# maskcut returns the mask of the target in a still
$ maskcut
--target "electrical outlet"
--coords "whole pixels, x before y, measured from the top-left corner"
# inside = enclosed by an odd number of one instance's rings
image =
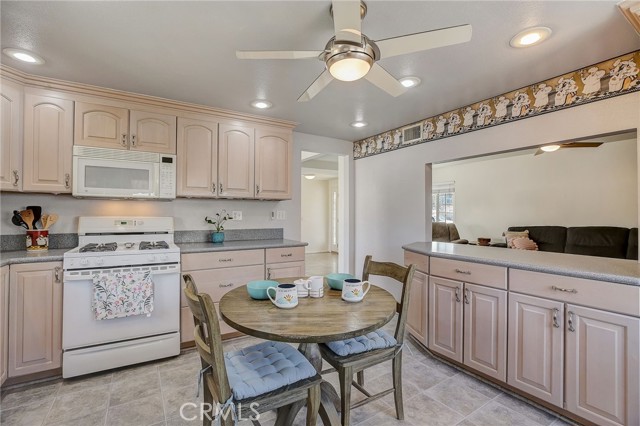
[[[242,220],[242,211],[232,211],[232,219],[235,220]]]
[[[286,218],[286,212],[284,211],[277,211],[277,219],[280,220],[285,220]]]

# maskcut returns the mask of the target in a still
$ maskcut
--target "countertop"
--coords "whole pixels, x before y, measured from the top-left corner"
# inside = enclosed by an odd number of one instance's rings
[[[227,251],[292,247],[304,247],[309,243],[285,239],[269,239],[267,240],[252,240],[232,241],[216,244],[206,242],[196,243],[183,243],[177,244],[180,248],[181,254],[188,253]],[[0,267],[7,265],[21,263],[63,261],[63,254],[70,249],[48,249],[50,250],[39,252],[29,252],[25,250],[15,251],[6,251],[0,253]]]
[[[403,246],[403,249],[413,252],[430,256],[513,268],[546,273],[631,285],[640,286],[640,263],[634,260],[630,260],[537,251],[518,250],[496,247],[490,247],[448,243],[433,242],[416,242]]]

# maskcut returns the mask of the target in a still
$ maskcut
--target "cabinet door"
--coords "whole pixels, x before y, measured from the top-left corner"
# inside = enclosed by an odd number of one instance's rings
[[[608,312],[571,305],[567,305],[566,350],[566,409],[599,425],[640,425],[640,319]]]
[[[56,262],[11,265],[10,271],[9,345],[9,377],[12,377],[49,370],[61,367],[62,350],[61,346],[62,334],[62,299],[61,262]]]
[[[562,302],[517,294],[509,293],[508,368],[507,383],[534,396],[560,407],[563,407],[563,379],[564,375],[563,364],[564,357],[563,306]]]
[[[428,344],[427,339],[427,317],[428,295],[428,275],[416,271],[414,274],[410,292],[407,318],[406,323],[407,329],[415,338],[426,346]]]
[[[256,184],[256,197],[262,199],[291,199],[291,181],[290,177],[292,150],[292,145],[291,132],[283,132],[261,129],[256,129],[256,158],[255,162]]]
[[[74,144],[78,145],[117,149],[129,149],[129,109],[86,103],[77,101],[75,111],[75,119]]]
[[[0,270],[0,386],[4,383],[8,375],[8,330],[9,308],[9,266],[3,266]]]
[[[149,152],[154,152],[168,154],[176,154],[176,116],[143,111],[131,110],[129,118],[130,120],[130,149],[135,150]]]
[[[218,195],[227,198],[254,198],[254,128],[225,125],[220,123],[219,131]]]
[[[506,381],[507,323],[507,291],[464,283],[464,364],[476,370],[502,381]]]
[[[3,80],[0,86],[0,98],[1,102],[0,111],[1,118],[0,125],[0,189],[4,191],[22,191],[22,140],[23,92],[21,86],[9,81]]]
[[[177,196],[211,198],[217,196],[218,131],[216,122],[178,118],[177,167]]]
[[[428,321],[429,327],[428,340],[430,349],[456,361],[463,362],[463,318],[462,297],[463,283],[436,277],[429,277],[429,306]]]
[[[297,261],[299,262],[289,262],[270,264],[266,264],[266,279],[274,279],[294,277],[305,277],[305,262]]]
[[[23,169],[24,173],[23,190],[35,192],[71,193],[73,130],[73,101],[41,95],[31,92],[25,92],[24,139],[24,156]]]

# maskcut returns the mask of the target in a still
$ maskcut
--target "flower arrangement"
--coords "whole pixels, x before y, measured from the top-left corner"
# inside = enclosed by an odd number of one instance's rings
[[[215,229],[215,232],[220,232],[224,231],[223,224],[228,220],[232,220],[232,218],[225,210],[221,210],[223,211],[215,214],[215,216],[211,217],[206,216],[205,221],[210,224],[214,225]]]

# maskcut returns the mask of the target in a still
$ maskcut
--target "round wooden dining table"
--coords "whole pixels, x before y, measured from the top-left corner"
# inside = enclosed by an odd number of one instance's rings
[[[244,285],[226,293],[220,300],[219,309],[222,319],[230,326],[246,334],[268,340],[295,343],[300,343],[299,349],[320,374],[322,365],[322,360],[318,344],[362,335],[382,327],[392,319],[396,312],[397,303],[394,297],[384,289],[373,285],[362,301],[355,303],[343,301],[339,290],[332,290],[325,284],[324,296],[320,298],[300,298],[297,306],[292,309],[282,309],[277,307],[269,300],[255,300],[250,297]],[[320,415],[325,425],[340,425],[340,420],[335,407],[339,405],[339,395],[330,383],[323,381],[321,385],[321,398]],[[304,403],[299,403],[289,407],[284,424],[291,424]],[[281,283],[293,283],[298,277],[275,279]]]

